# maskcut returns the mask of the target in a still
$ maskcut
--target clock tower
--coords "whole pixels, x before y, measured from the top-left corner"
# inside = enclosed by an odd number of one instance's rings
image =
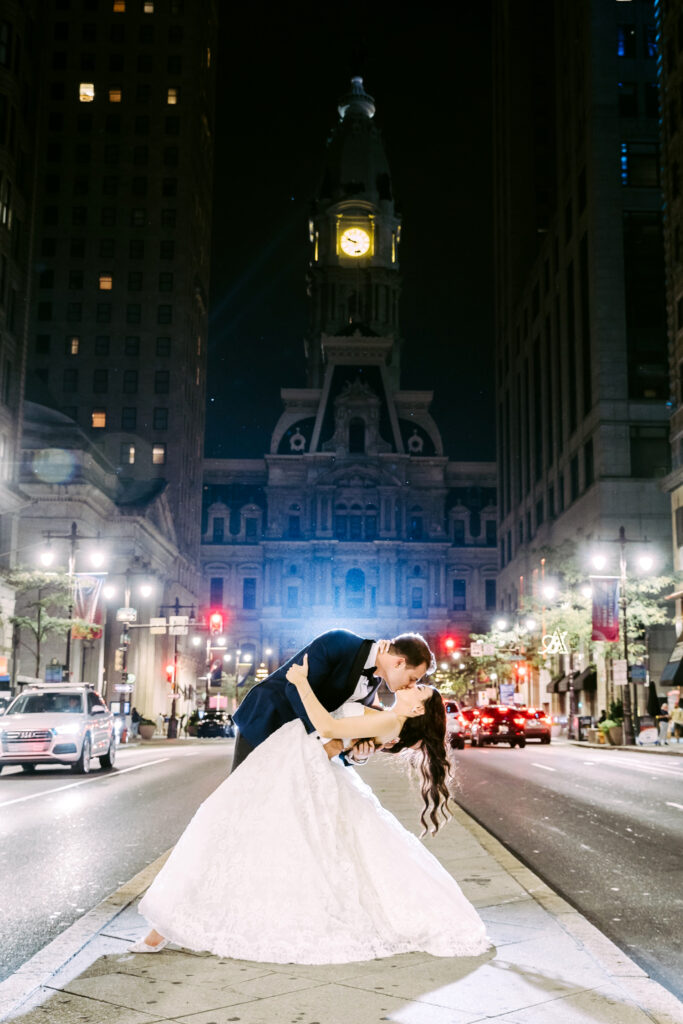
[[[309,221],[311,252],[309,272],[310,320],[306,343],[309,387],[320,387],[324,376],[324,353],[323,336],[341,337],[349,335],[392,339],[386,362],[398,384],[399,364],[398,306],[400,289],[399,250],[401,226],[394,202],[389,169],[380,133],[374,120],[375,106],[373,98],[365,92],[361,77],[351,79],[351,90],[338,105],[339,120],[329,141],[324,175]]]

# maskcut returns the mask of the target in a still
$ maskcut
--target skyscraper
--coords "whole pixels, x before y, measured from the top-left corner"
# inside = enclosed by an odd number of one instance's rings
[[[122,480],[136,481],[140,491],[166,488],[179,549],[192,560],[198,550],[205,399],[205,380],[213,138],[214,64],[217,13],[213,0],[190,3],[179,0],[58,0],[45,8],[41,115],[36,183],[35,293],[30,330],[27,396],[60,409],[90,435]]]
[[[500,600],[507,611],[520,605],[520,586],[539,564],[538,548],[573,539],[586,549],[599,538],[614,539],[621,524],[630,538],[655,540],[660,567],[668,563],[670,518],[660,481],[669,468],[667,351],[658,145],[657,46],[652,4],[640,0],[606,3],[601,0],[505,1],[494,6],[494,133],[497,427],[499,460]]]

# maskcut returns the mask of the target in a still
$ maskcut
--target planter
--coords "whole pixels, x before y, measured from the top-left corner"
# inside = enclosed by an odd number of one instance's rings
[[[197,734],[197,726],[195,725],[188,725],[186,729],[186,732],[188,736],[196,736]]]
[[[587,736],[587,741],[592,744],[600,742],[599,737],[599,730],[596,728],[589,728],[586,730]]]
[[[610,745],[619,746],[623,744],[623,726],[614,726],[609,729],[608,736]]]
[[[153,738],[155,731],[156,726],[152,724],[148,725],[143,725],[142,723],[139,727],[139,733],[140,737],[144,740],[150,740]]]

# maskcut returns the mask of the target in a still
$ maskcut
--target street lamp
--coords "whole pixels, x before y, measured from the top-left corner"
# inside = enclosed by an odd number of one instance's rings
[[[635,691],[632,698],[630,683],[628,676],[628,647],[627,614],[628,600],[626,590],[627,573],[626,550],[626,545],[630,543],[650,543],[647,539],[636,541],[625,536],[625,526],[620,526],[618,537],[605,543],[615,543],[619,545],[620,555],[620,592],[619,603],[622,613],[623,655],[626,665],[627,675],[623,690],[624,745],[634,745],[637,722],[637,699]],[[655,562],[650,555],[643,554],[638,557],[638,566],[647,572]],[[607,560],[600,552],[593,557],[593,565],[598,569],[604,568]]]

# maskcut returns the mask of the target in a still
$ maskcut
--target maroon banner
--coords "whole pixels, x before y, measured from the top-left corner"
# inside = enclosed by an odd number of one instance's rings
[[[591,576],[592,596],[592,641],[616,642],[619,638],[619,577]]]
[[[102,637],[102,612],[99,600],[104,580],[104,575],[76,574],[74,578],[74,601],[73,618],[81,621],[73,621],[71,635],[73,639],[98,639]]]

